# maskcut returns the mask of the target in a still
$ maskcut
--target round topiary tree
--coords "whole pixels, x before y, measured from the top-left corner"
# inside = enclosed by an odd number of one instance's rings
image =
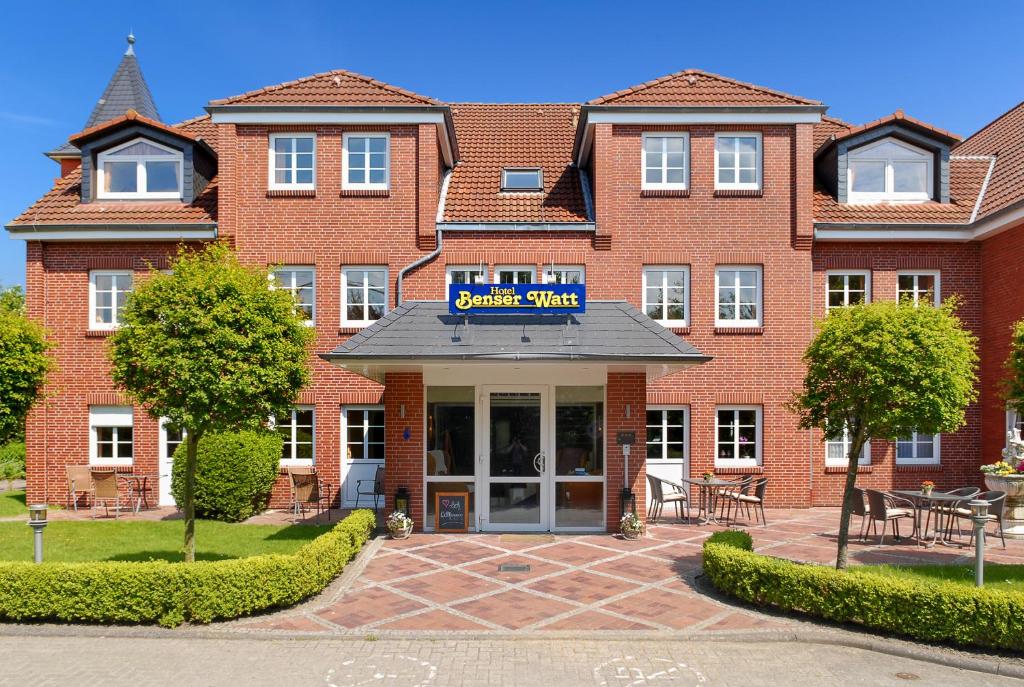
[[[266,431],[242,431],[207,435],[201,438],[198,445],[194,498],[196,517],[232,522],[245,520],[265,508],[278,473],[283,441],[279,434]],[[184,482],[187,460],[187,451],[182,443],[175,452],[172,471],[171,493],[178,502],[183,498]]]
[[[39,395],[53,362],[47,352],[53,345],[46,340],[44,329],[25,315],[24,299],[19,288],[0,289],[0,446],[23,435],[25,418]]]
[[[127,299],[120,328],[113,334],[111,352],[113,380],[154,418],[166,418],[184,431],[185,464],[179,503],[184,515],[184,559],[195,561],[195,478],[199,442],[206,434],[260,427],[271,417],[288,412],[299,391],[309,382],[308,350],[315,334],[288,291],[269,289],[266,268],[243,266],[226,244],[213,244],[199,251],[181,247],[168,275],[153,269]]]

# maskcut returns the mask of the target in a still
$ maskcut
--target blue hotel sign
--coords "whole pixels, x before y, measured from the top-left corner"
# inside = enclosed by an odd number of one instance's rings
[[[451,314],[564,314],[585,312],[586,299],[585,284],[450,284],[448,297],[449,309]]]

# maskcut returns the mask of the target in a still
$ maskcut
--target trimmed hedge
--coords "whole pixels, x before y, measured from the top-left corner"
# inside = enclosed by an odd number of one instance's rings
[[[200,439],[197,449],[197,462],[195,480],[195,508],[197,517],[228,522],[240,522],[263,510],[267,503],[273,486],[279,474],[279,462],[282,452],[282,439],[279,434],[267,431],[239,431],[207,435]],[[172,468],[171,494],[179,505],[183,502],[184,481],[187,446],[183,442],[175,452]]]
[[[25,562],[0,562],[0,620],[13,621],[38,620],[104,623],[157,623],[170,627],[186,622],[204,623],[246,615],[274,607],[291,605],[321,591],[351,560],[374,531],[376,520],[374,512],[364,509],[350,514],[339,524],[290,555],[263,555],[240,559],[196,563],[142,562],[29,563]]]
[[[754,553],[735,532],[720,532],[708,538],[703,547],[703,569],[717,589],[753,604],[800,612],[838,622],[849,622],[922,640],[1018,650],[1024,649],[1024,594],[973,588],[946,581],[933,582],[884,577],[853,569],[841,571],[826,566],[797,563]]]

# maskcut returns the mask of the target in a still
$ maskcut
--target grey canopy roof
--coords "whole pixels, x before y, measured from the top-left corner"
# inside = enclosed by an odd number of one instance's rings
[[[403,304],[372,325],[354,335],[330,353],[321,355],[324,359],[340,364],[350,361],[373,362],[418,360],[422,362],[459,360],[483,362],[508,360],[624,362],[629,363],[692,364],[704,362],[710,358],[627,303],[616,301],[587,301],[585,313],[573,315],[454,315],[449,313],[448,303],[440,301],[416,301]]]
[[[101,97],[93,109],[82,130],[88,129],[96,125],[124,115],[126,111],[133,110],[150,119],[160,121],[160,117],[154,100],[141,71],[133,46],[135,41],[134,36],[129,36],[129,46]],[[55,157],[78,156],[78,147],[66,142],[46,154]]]

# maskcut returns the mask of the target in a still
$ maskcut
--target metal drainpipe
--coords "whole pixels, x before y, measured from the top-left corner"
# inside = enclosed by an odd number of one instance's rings
[[[403,283],[405,275],[409,272],[436,259],[441,253],[443,245],[443,232],[439,226],[436,230],[436,249],[429,254],[418,259],[400,270],[398,274],[396,286],[396,308],[403,303]],[[444,204],[451,176],[453,170],[449,169],[445,173],[440,194],[440,200],[435,222],[440,223],[443,218]]]

